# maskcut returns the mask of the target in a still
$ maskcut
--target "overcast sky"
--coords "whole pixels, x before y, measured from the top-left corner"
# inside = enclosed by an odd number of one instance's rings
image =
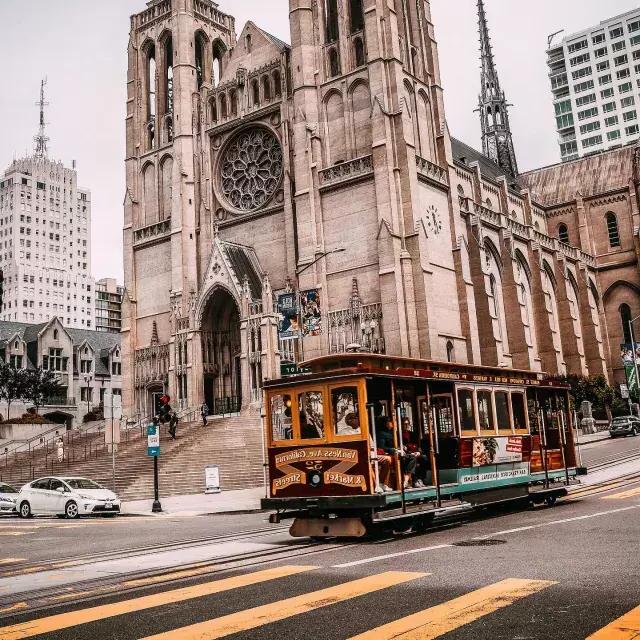
[[[36,103],[41,76],[48,76],[47,98],[51,104],[46,111],[51,156],[66,163],[77,160],[79,184],[92,190],[93,210],[93,273],[96,278],[111,276],[122,280],[121,236],[124,183],[124,123],[129,15],[146,7],[142,0],[0,0],[0,56],[5,62],[0,98],[0,171],[10,164],[12,158],[31,151],[38,121]],[[499,73],[507,96],[514,106],[511,114],[520,169],[525,170],[559,161],[545,57],[547,35],[563,28],[571,33],[638,6],[638,0],[535,0],[485,0]],[[479,120],[474,112],[479,88],[476,0],[431,0],[439,48],[448,122],[452,134],[479,147]],[[288,0],[220,0],[220,9],[236,16],[237,31],[249,19],[288,42]]]

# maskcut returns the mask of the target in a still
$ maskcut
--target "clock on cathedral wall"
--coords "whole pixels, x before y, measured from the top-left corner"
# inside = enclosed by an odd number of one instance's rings
[[[222,151],[218,165],[218,189],[223,200],[239,213],[248,213],[256,211],[270,202],[281,183],[283,175],[283,154],[281,145],[275,134],[270,129],[260,126],[254,126],[248,129],[244,129],[229,140]]]
[[[441,217],[436,206],[434,205],[430,205],[427,209],[426,215],[424,219],[427,229],[437,235],[442,231],[442,222]]]

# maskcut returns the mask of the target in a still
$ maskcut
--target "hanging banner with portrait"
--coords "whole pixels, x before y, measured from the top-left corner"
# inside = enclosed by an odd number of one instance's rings
[[[300,313],[303,336],[318,336],[322,334],[321,306],[320,295],[317,289],[302,291],[300,294]]]
[[[295,292],[290,292],[278,295],[278,311],[281,317],[279,328],[279,337],[283,340],[297,339],[300,335],[300,328],[298,314],[297,296]]]

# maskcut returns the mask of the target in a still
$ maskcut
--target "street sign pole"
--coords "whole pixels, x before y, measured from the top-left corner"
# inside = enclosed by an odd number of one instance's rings
[[[158,457],[157,455],[153,457],[154,461],[154,501],[152,507],[152,513],[158,513],[162,512],[162,507],[159,498],[158,468]]]
[[[154,422],[154,423],[148,426],[147,429],[148,447],[147,452],[149,456],[153,457],[154,463],[154,501],[152,507],[152,513],[158,513],[162,512],[162,507],[159,498],[158,465],[158,458],[160,454],[160,442],[159,425]]]

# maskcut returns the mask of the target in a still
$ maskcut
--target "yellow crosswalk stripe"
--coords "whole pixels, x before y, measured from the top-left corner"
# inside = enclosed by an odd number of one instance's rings
[[[640,487],[635,487],[637,488],[632,489],[622,492],[605,496],[604,495],[601,499],[615,500],[619,500],[634,497],[640,495]]]
[[[123,601],[51,616],[0,628],[0,640],[16,640],[53,632],[112,617],[140,611],[151,608],[219,593],[313,570],[317,568],[313,566],[283,566],[205,583]]]
[[[510,605],[520,599],[540,591],[556,583],[553,582],[537,580],[507,579],[443,603],[353,637],[349,640],[432,640],[472,622],[488,614]]]
[[[4,559],[0,559],[0,566],[4,565],[17,564],[23,562],[24,562],[28,559],[25,558],[2,558]]]
[[[227,615],[219,618],[148,637],[142,640],[210,640],[245,631],[340,602],[423,577],[430,574],[421,573],[391,571],[348,582],[343,584]]]
[[[635,640],[640,638],[640,606],[639,606],[600,630],[588,637],[587,640]]]

